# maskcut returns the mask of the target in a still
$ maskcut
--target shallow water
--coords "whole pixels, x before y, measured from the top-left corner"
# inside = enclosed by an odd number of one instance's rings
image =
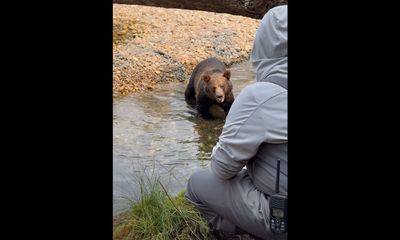
[[[185,188],[188,179],[195,171],[209,166],[212,148],[217,141],[224,123],[224,112],[218,108],[212,109],[217,119],[207,122],[197,115],[196,111],[186,104],[184,97],[185,88],[187,83],[172,83],[158,87],[152,91],[132,94],[121,99],[115,100],[113,104],[113,194],[114,200],[112,213],[116,214],[128,206],[128,202],[124,198],[138,199],[139,188],[138,183],[142,177],[146,178],[159,177],[162,184],[167,189],[169,194],[174,195]],[[230,67],[235,98],[244,87],[253,82],[254,76],[250,62],[246,62]]]

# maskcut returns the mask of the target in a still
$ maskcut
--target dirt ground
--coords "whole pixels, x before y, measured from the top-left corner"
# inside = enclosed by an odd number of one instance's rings
[[[227,14],[188,10],[163,8],[133,5],[113,4],[113,93],[114,97],[122,96],[133,92],[153,89],[155,85],[173,81],[187,81],[194,67],[202,60],[208,57],[216,57],[225,63],[228,67],[233,64],[249,58],[256,31],[261,20]]]

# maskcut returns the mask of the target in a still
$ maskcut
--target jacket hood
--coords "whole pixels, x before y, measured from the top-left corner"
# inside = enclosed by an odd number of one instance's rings
[[[273,75],[287,77],[287,5],[281,5],[283,6],[278,6],[271,9],[265,14],[257,31],[253,45],[251,56],[250,58],[256,75],[256,82],[266,81],[266,78]]]

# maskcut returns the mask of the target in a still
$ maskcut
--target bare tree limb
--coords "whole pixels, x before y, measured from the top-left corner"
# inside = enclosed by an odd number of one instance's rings
[[[221,13],[227,13],[235,15],[239,15],[259,19],[261,19],[267,11],[273,7],[280,5],[287,4],[288,0],[220,0],[216,1],[210,0],[113,0],[113,3],[131,4],[151,6],[170,8],[175,8],[195,10],[200,10]]]

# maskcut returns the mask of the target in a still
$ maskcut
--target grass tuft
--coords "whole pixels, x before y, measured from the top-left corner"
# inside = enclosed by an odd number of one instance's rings
[[[185,189],[174,197],[170,196],[162,184],[157,179],[149,183],[145,184],[141,181],[140,188],[140,201],[131,201],[129,210],[121,214],[114,220],[113,239],[118,240],[134,240],[138,239],[161,240],[174,239],[178,240],[189,239],[209,239],[211,238],[207,221],[203,218],[198,210],[192,205],[186,202],[185,197]]]

